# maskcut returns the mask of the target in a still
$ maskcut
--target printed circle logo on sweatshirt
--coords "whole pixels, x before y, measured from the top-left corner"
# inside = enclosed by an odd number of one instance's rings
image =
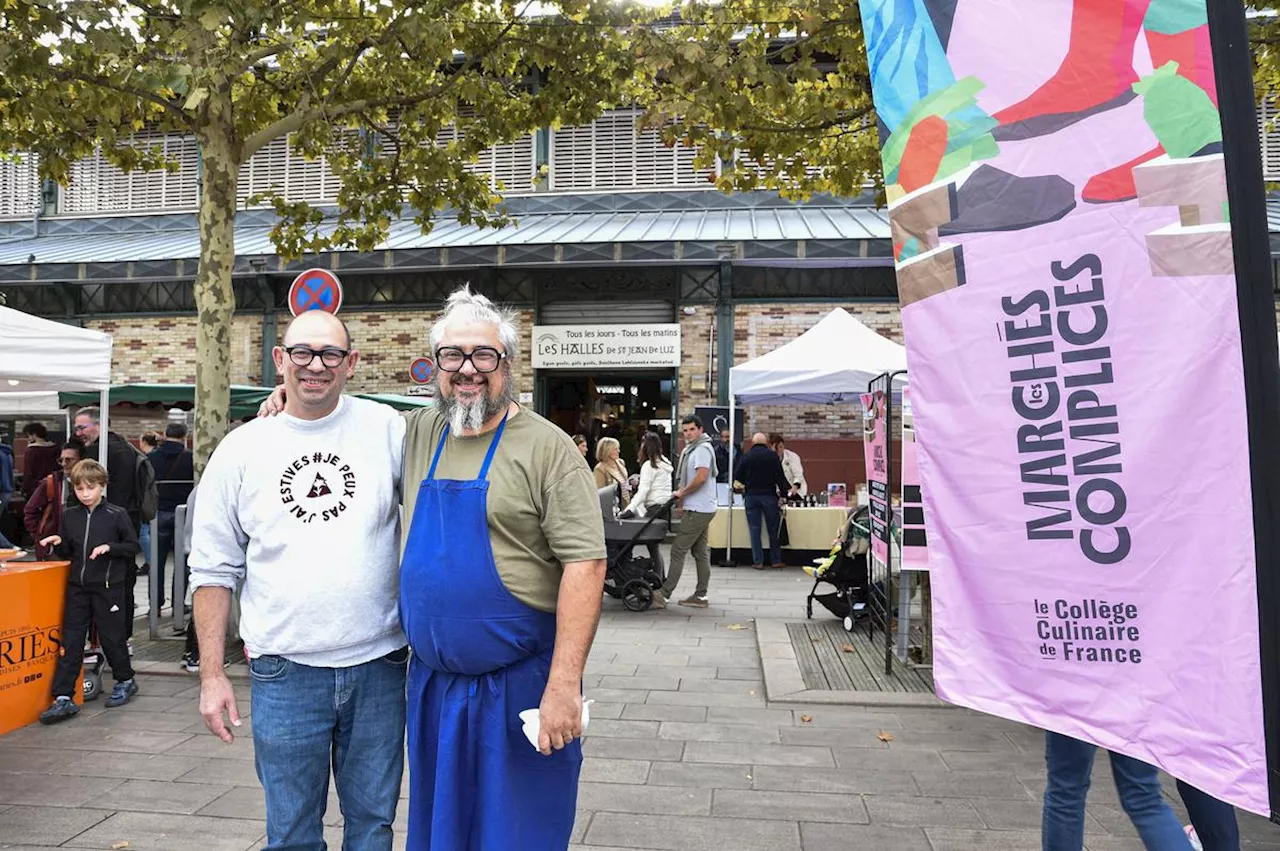
[[[356,477],[353,468],[338,455],[332,453],[316,452],[300,456],[287,465],[281,476],[279,490],[282,502],[291,516],[306,524],[331,521],[346,511],[355,495]]]

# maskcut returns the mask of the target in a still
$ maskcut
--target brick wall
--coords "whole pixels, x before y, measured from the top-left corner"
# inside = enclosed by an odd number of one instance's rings
[[[112,334],[114,343],[112,378],[115,383],[195,383],[195,347],[196,319],[192,315],[91,320],[85,326]],[[355,311],[343,314],[362,359],[348,387],[353,392],[405,393],[410,384],[409,367],[414,358],[427,354],[427,333],[438,312],[423,310],[398,311]],[[230,355],[232,384],[261,384],[262,315],[249,314],[234,317]],[[519,312],[519,328],[522,350],[513,370],[519,392],[533,392],[533,370],[527,366],[527,341],[533,322],[533,310]],[[291,316],[278,316],[277,327],[278,339],[282,339]],[[136,425],[144,426],[142,417]]]
[[[425,310],[375,312],[366,311],[344,314],[356,347],[361,353],[360,363],[347,388],[354,392],[384,392],[404,394],[412,383],[409,372],[411,363],[416,357],[429,355],[428,336],[429,330],[439,311]],[[534,318],[533,309],[518,310],[517,327],[521,350],[513,362],[513,374],[518,392],[533,392],[533,370],[529,365],[529,339]]]
[[[86,321],[84,326],[113,335],[113,358],[112,379],[114,383],[195,383],[196,316],[163,316],[158,317],[117,318]],[[257,384],[261,381],[260,356],[262,315],[249,314],[234,317],[230,351],[232,384]]]

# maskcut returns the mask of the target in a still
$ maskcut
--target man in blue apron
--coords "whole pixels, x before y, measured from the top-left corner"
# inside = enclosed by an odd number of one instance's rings
[[[582,673],[598,622],[605,569],[603,531],[592,474],[567,433],[516,403],[512,367],[519,341],[514,316],[465,288],[453,294],[431,332],[436,405],[408,417],[404,460],[404,502],[408,528],[402,558],[400,604],[402,623],[412,649],[408,685],[408,746],[410,781],[408,848],[417,851],[547,851],[567,848],[574,820],[581,759]],[[541,728],[536,749],[525,737],[520,712],[537,709]]]

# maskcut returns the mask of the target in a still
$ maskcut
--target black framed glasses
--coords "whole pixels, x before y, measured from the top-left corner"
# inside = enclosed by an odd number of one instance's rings
[[[485,346],[477,346],[469,354],[457,347],[442,347],[437,349],[435,359],[436,365],[442,370],[448,372],[459,372],[467,361],[471,362],[474,369],[479,373],[490,373],[498,369],[506,354],[493,347]]]
[[[335,368],[341,365],[349,354],[349,351],[334,347],[329,347],[319,350],[312,349],[306,346],[297,345],[293,346],[287,346],[283,349],[287,354],[292,364],[298,367],[309,367],[316,358],[320,359],[323,366],[327,368]]]

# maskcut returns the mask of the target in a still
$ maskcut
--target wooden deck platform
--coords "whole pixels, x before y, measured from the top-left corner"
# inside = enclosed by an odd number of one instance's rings
[[[841,622],[833,620],[815,620],[786,624],[806,689],[837,691],[854,691],[932,694],[934,690],[930,669],[909,667],[894,658],[892,672],[887,677],[884,672],[884,634],[878,631],[874,642],[869,638],[867,629],[861,624],[851,633],[845,631]]]

